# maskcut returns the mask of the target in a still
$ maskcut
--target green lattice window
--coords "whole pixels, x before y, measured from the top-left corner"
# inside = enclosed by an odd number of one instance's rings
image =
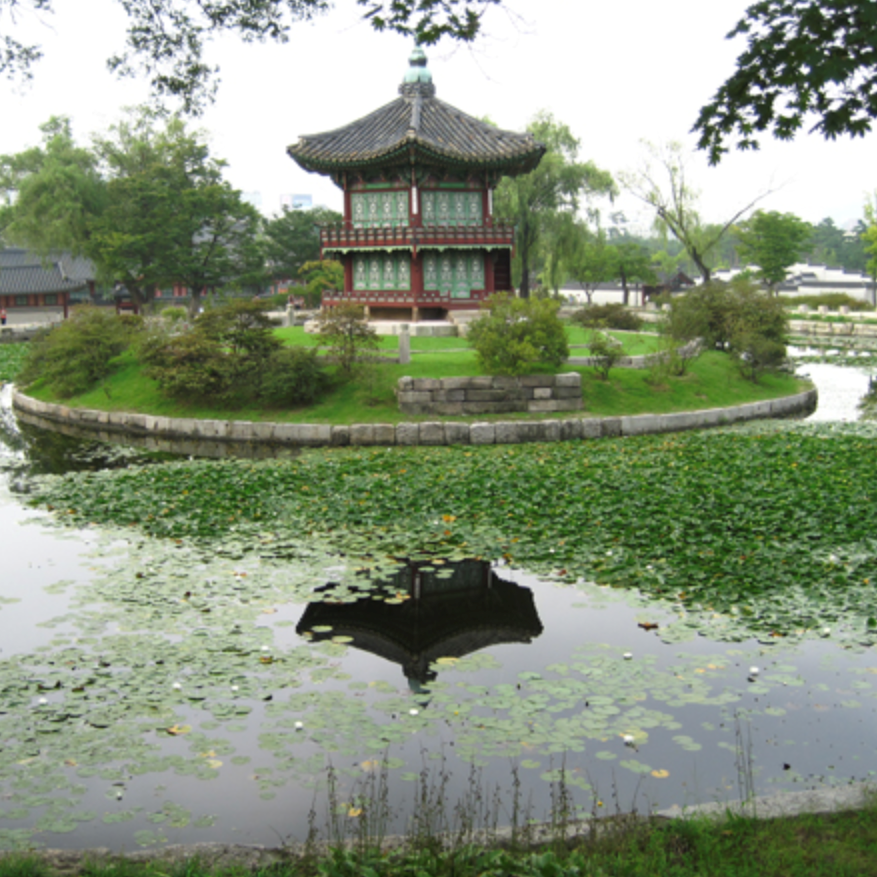
[[[423,224],[428,225],[482,225],[482,192],[460,191],[432,191],[428,190],[421,193],[421,205]]]
[[[428,291],[440,291],[448,293],[452,298],[470,298],[472,290],[483,290],[485,286],[483,253],[474,253],[464,250],[449,250],[437,253],[427,253],[423,258],[424,276],[424,289]]]
[[[358,193],[351,193],[351,218],[355,227],[373,227],[407,225],[409,220],[408,200],[409,196],[407,190],[400,190]]]
[[[354,257],[353,270],[354,290],[405,290],[410,289],[410,254],[380,254],[358,255]]]

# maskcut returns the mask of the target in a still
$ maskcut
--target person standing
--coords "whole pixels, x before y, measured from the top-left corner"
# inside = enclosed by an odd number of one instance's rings
[[[0,325],[5,326],[7,322],[7,313],[5,308],[0,307]]]

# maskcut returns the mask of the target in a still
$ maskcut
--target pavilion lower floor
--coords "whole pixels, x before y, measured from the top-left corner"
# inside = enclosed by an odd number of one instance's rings
[[[425,293],[417,298],[410,293],[389,293],[373,291],[354,291],[347,293],[343,292],[333,293],[324,292],[322,299],[322,307],[332,307],[342,304],[352,303],[361,305],[370,319],[415,322],[431,320],[447,320],[449,312],[464,310],[478,311],[488,295],[483,291],[474,291],[466,298],[454,297],[447,293]]]

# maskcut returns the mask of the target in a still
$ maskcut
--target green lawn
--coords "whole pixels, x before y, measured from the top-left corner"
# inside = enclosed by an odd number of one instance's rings
[[[465,337],[419,336],[411,334],[411,349],[413,353],[470,349]],[[660,336],[650,333],[610,332],[623,343],[626,355],[640,355],[654,352],[659,349]],[[275,335],[290,345],[315,346],[319,344],[317,335],[305,332],[302,326],[275,329]],[[566,324],[568,342],[571,346],[578,347],[588,344],[591,332],[577,325]],[[398,336],[379,336],[380,350],[386,352],[398,352]],[[587,355],[586,351],[575,350],[572,355]]]
[[[356,840],[349,849],[335,848],[322,854],[312,851],[299,855],[288,849],[281,862],[249,872],[234,866],[211,868],[194,858],[173,864],[158,857],[154,863],[85,858],[78,868],[63,870],[65,877],[244,877],[310,877],[315,874],[324,877],[485,877],[492,874],[514,877],[653,877],[660,874],[669,877],[804,877],[866,877],[877,873],[877,822],[873,806],[862,811],[766,820],[738,817],[721,822],[698,820],[641,823],[630,817],[604,821],[599,838],[550,842],[533,849],[517,845],[501,849],[474,845],[444,847],[438,840],[410,841],[407,847],[383,852],[374,845]],[[11,854],[5,860],[0,853],[0,877],[58,877],[59,873],[34,855]]]
[[[316,404],[308,408],[284,410],[245,407],[234,410],[206,404],[185,404],[163,397],[155,382],[143,376],[131,353],[119,358],[119,368],[100,387],[63,402],[74,407],[116,411],[135,411],[167,416],[300,423],[390,423],[434,419],[434,415],[417,417],[399,412],[393,391],[400,377],[451,377],[483,374],[472,350],[426,352],[413,358],[408,366],[387,362],[375,366],[370,387],[361,382],[336,382],[332,391]],[[584,413],[599,416],[668,412],[727,406],[791,394],[803,388],[804,382],[788,374],[767,374],[756,385],[743,379],[727,356],[707,351],[690,364],[688,374],[656,383],[648,370],[613,369],[607,382],[598,379],[592,367],[565,365],[560,371],[577,371],[583,376]],[[46,401],[62,401],[46,390],[36,386],[27,392]],[[527,414],[482,416],[477,419],[528,419]],[[569,417],[570,413],[557,413],[554,417]]]

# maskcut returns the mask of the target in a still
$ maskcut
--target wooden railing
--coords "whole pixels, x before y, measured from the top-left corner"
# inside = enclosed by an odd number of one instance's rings
[[[400,247],[435,246],[512,246],[514,239],[514,226],[501,223],[486,225],[435,225],[419,227],[405,226],[357,227],[349,222],[320,228],[321,244],[324,249]]]

